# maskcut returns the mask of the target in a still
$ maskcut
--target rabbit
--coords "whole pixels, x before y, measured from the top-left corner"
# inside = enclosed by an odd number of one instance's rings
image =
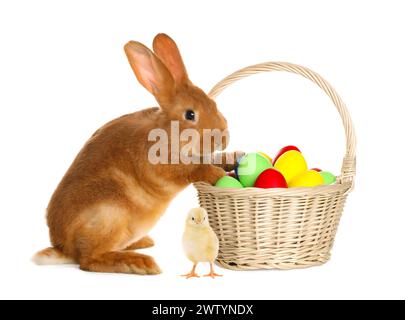
[[[73,162],[54,192],[47,208],[47,221],[52,246],[37,253],[32,260],[38,264],[53,264],[72,263],[79,264],[80,269],[86,271],[154,275],[162,271],[151,256],[130,251],[152,246],[154,241],[147,235],[163,214],[171,201],[177,194],[191,183],[201,181],[212,184],[226,174],[224,168],[231,171],[229,164],[214,165],[201,163],[151,164],[148,160],[148,151],[154,142],[148,140],[149,131],[159,127],[170,133],[172,120],[179,121],[180,130],[192,127],[200,132],[204,129],[227,130],[227,121],[217,108],[216,103],[190,81],[180,53],[175,42],[167,34],[158,34],[153,40],[153,52],[141,43],[134,41],[128,42],[124,48],[128,61],[138,80],[156,99],[159,106],[125,115],[109,122],[96,131],[86,143]],[[226,147],[226,141],[213,145],[209,151],[210,155]],[[198,142],[202,146],[203,135]]]

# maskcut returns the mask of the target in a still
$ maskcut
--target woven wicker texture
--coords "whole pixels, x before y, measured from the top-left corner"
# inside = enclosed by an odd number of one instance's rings
[[[305,188],[271,189],[246,188],[242,189],[225,189],[217,188],[202,182],[194,184],[198,192],[200,205],[208,210],[211,225],[220,240],[220,249],[217,261],[221,266],[235,270],[270,269],[287,269],[302,268],[322,264],[328,261],[347,196],[353,187],[356,168],[355,154],[356,140],[352,122],[346,106],[333,88],[318,74],[302,66],[281,62],[267,62],[242,69],[221,80],[208,94],[213,98],[217,97],[226,87],[243,78],[258,73],[272,71],[285,71],[301,75],[317,84],[331,98],[341,117],[346,135],[346,152],[344,156],[341,174],[334,185]]]

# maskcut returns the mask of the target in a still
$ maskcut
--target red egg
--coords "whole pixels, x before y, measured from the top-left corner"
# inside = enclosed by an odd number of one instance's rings
[[[227,172],[226,175],[234,178],[237,179],[236,173],[233,171],[229,172]]]
[[[271,168],[262,172],[257,179],[255,183],[254,187],[261,188],[287,188],[287,183],[284,177],[278,170]]]
[[[322,170],[318,168],[311,168],[313,169],[309,169],[311,170],[319,172],[323,171]]]
[[[276,156],[273,161],[273,165],[274,165],[279,157],[286,152],[291,150],[295,150],[299,152],[301,152],[298,148],[292,145],[288,145],[290,146],[287,146],[281,149]]]

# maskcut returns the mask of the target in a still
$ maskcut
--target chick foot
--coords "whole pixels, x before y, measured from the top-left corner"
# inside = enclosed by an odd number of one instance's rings
[[[181,276],[184,277],[187,279],[193,278],[197,278],[201,277],[197,274],[198,273],[192,272],[189,273]]]
[[[214,279],[216,278],[214,277],[221,277],[224,275],[217,274],[215,273],[213,268],[213,264],[211,262],[210,269],[210,273],[203,276],[206,277],[210,277]]]
[[[195,272],[197,265],[198,264],[194,264],[194,265],[190,273],[183,275],[182,276],[187,278],[185,279],[195,278],[199,278],[200,276]]]
[[[214,277],[223,277],[223,275],[217,274],[215,272],[211,272],[208,274],[204,275],[204,277],[210,277],[214,279],[216,278]]]

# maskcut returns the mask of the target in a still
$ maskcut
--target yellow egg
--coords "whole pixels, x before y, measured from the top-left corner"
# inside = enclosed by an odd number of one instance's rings
[[[302,154],[298,151],[294,150],[290,150],[282,154],[277,160],[274,165],[275,168],[282,173],[286,180],[288,185],[292,179],[299,174],[308,170],[307,164]]]
[[[303,172],[292,179],[288,185],[290,187],[312,187],[321,185],[325,184],[321,174],[318,172],[314,170],[309,170],[304,172]]]
[[[272,158],[265,153],[263,152],[257,152],[264,157],[269,160],[270,163],[272,163]]]

